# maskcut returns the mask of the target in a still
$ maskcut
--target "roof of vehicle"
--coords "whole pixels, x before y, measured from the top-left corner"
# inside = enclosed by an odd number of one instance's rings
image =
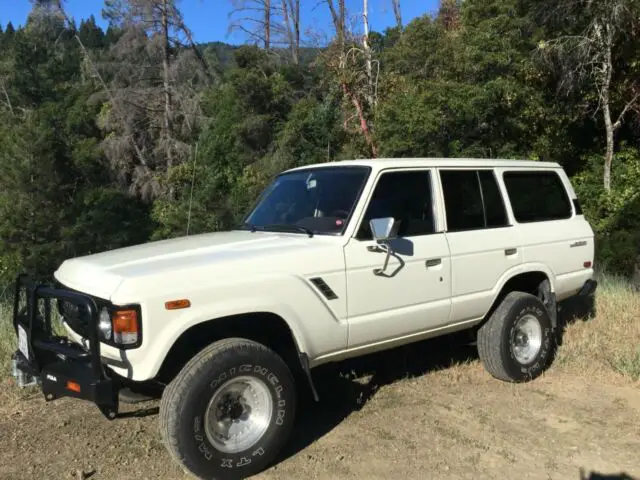
[[[369,159],[347,160],[308,165],[291,169],[286,171],[294,171],[303,169],[314,168],[342,166],[367,166],[378,169],[393,167],[440,167],[444,166],[451,167],[492,167],[515,168],[561,168],[560,164],[553,162],[545,162],[530,160],[497,159],[477,158],[378,158],[376,159]]]

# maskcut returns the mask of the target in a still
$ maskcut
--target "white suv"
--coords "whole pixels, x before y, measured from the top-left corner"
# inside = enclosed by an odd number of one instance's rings
[[[119,389],[155,382],[165,386],[160,406],[160,427],[169,452],[184,468],[200,478],[240,478],[264,470],[286,442],[294,422],[299,379],[317,398],[310,371],[319,365],[465,329],[476,337],[480,357],[491,376],[514,383],[535,378],[551,364],[556,348],[556,302],[577,294],[591,294],[596,286],[593,277],[594,237],[564,170],[557,164],[527,161],[456,159],[380,159],[329,163],[293,169],[278,176],[235,230],[155,242],[65,261],[55,273],[56,286],[40,285],[19,277],[14,318],[20,346],[13,359],[20,383],[38,382],[48,400],[67,395],[95,402],[109,419],[117,417]],[[56,337],[51,329],[50,301],[55,300],[69,337]]]

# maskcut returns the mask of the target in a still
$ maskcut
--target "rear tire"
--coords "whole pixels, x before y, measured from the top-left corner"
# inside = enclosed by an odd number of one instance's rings
[[[478,352],[486,370],[495,378],[511,382],[523,382],[535,379],[549,367],[555,355],[556,344],[553,326],[548,312],[539,298],[523,292],[511,292],[503,300],[487,321],[478,331]]]
[[[213,343],[204,349],[190,361],[164,391],[160,405],[160,432],[167,448],[176,462],[193,475],[205,479],[238,479],[257,474],[270,464],[286,442],[292,430],[297,400],[295,384],[289,368],[279,356],[263,345],[246,339],[230,338]]]

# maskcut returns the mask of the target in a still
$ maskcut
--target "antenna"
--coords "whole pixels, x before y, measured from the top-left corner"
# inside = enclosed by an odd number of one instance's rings
[[[192,176],[191,188],[189,206],[188,212],[187,229],[186,235],[188,236],[189,234],[192,205],[193,194],[195,179],[196,166],[198,150],[198,142],[196,142],[194,156],[194,162]]]

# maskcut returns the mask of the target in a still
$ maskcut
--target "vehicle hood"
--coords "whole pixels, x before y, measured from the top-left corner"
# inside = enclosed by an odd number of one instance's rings
[[[308,249],[328,241],[319,236],[310,237],[300,234],[284,234],[272,232],[229,231],[204,234],[152,242],[71,259],[64,261],[55,273],[55,278],[66,287],[93,295],[100,298],[110,299],[112,294],[124,280],[137,277],[144,277],[193,268],[200,268],[204,264],[226,264],[230,262],[246,261],[255,258],[287,253],[300,249]]]

